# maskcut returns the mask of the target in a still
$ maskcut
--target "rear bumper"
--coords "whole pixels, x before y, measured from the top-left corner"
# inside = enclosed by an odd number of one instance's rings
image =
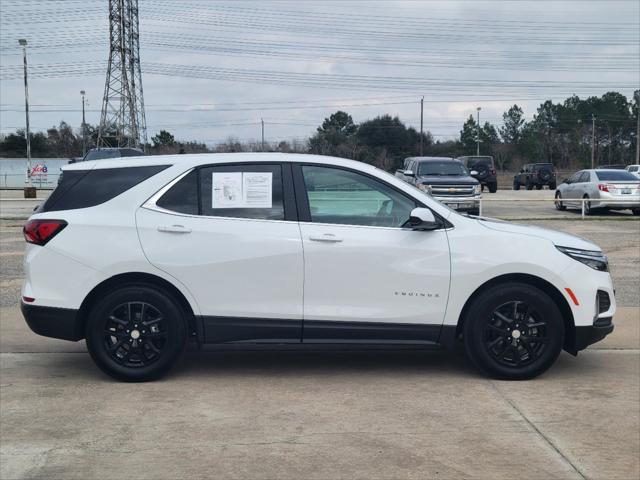
[[[26,304],[22,301],[21,306],[21,311],[30,329],[37,334],[48,337],[67,340],[76,341],[81,340],[84,336],[82,324],[79,318],[77,310],[33,305]]]
[[[614,326],[612,322],[612,317],[600,318],[591,326],[579,326],[575,327],[575,337],[573,340],[572,345],[568,345],[566,349],[569,353],[575,355],[580,351],[595,343],[600,341],[603,339],[614,330]]]

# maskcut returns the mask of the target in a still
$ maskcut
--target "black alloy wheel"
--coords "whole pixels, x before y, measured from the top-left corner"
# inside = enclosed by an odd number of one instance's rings
[[[516,380],[533,378],[547,370],[556,361],[564,343],[564,323],[560,310],[552,298],[543,291],[529,284],[515,282],[507,284],[497,284],[481,292],[466,309],[463,330],[463,340],[466,354],[476,367],[493,378]]]
[[[132,284],[123,286],[104,295],[90,310],[87,318],[85,335],[88,350],[96,364],[107,374],[119,380],[128,381],[145,381],[157,379],[166,373],[176,362],[183,351],[186,344],[188,325],[185,313],[180,305],[168,291],[154,285],[138,284]]]
[[[498,363],[512,367],[518,367],[530,364],[542,355],[549,341],[547,334],[547,323],[534,308],[531,304],[519,301],[512,301],[501,305],[492,312],[484,327],[484,339],[485,347]]]
[[[160,357],[167,341],[167,331],[166,320],[155,306],[144,302],[129,302],[116,306],[109,315],[104,332],[104,345],[113,360],[125,366],[135,368],[148,366]]]

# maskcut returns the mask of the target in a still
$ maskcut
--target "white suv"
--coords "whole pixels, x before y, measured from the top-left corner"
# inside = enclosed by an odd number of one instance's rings
[[[158,378],[176,362],[189,336],[201,343],[441,344],[450,348],[461,340],[469,357],[485,373],[503,379],[533,378],[554,363],[562,348],[573,354],[611,333],[615,301],[606,258],[597,246],[581,238],[548,230],[459,215],[405,182],[367,164],[337,158],[288,154],[208,154],[138,157],[66,165],[60,185],[25,225],[26,250],[22,310],[31,330],[42,335],[76,341],[85,338],[91,356],[103,371],[121,380],[138,381]]]

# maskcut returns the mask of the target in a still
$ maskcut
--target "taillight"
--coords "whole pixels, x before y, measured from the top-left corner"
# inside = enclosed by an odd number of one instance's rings
[[[23,232],[26,242],[42,246],[52,239],[56,235],[67,226],[67,221],[62,220],[38,219],[36,220],[31,220],[26,223],[23,228]]]
[[[491,172],[492,175],[496,175],[496,170],[494,169],[492,169]]]
[[[609,192],[609,190],[608,185],[604,184],[598,184],[598,189],[601,191],[605,192]]]

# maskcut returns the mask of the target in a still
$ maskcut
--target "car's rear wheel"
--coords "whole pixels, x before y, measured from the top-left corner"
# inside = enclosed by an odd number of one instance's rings
[[[497,189],[497,183],[491,182],[493,183],[488,183],[488,188],[490,193],[496,193]]]
[[[465,350],[472,362],[483,372],[495,378],[516,380],[532,378],[544,372],[556,361],[564,342],[564,324],[559,308],[549,296],[538,288],[522,283],[496,285],[478,296],[468,308],[463,330],[463,335]]]
[[[555,206],[557,210],[561,211],[566,210],[566,206],[563,204],[562,200],[562,196],[560,192],[556,192],[555,199]]]
[[[107,374],[119,380],[128,381],[147,381],[157,379],[163,375],[175,364],[185,347],[187,335],[187,324],[184,311],[168,292],[154,286],[130,284],[112,291],[101,298],[90,310],[86,326],[86,341],[88,349],[95,363]]]
[[[521,185],[519,181],[514,179],[513,188],[515,190],[520,190]]]

